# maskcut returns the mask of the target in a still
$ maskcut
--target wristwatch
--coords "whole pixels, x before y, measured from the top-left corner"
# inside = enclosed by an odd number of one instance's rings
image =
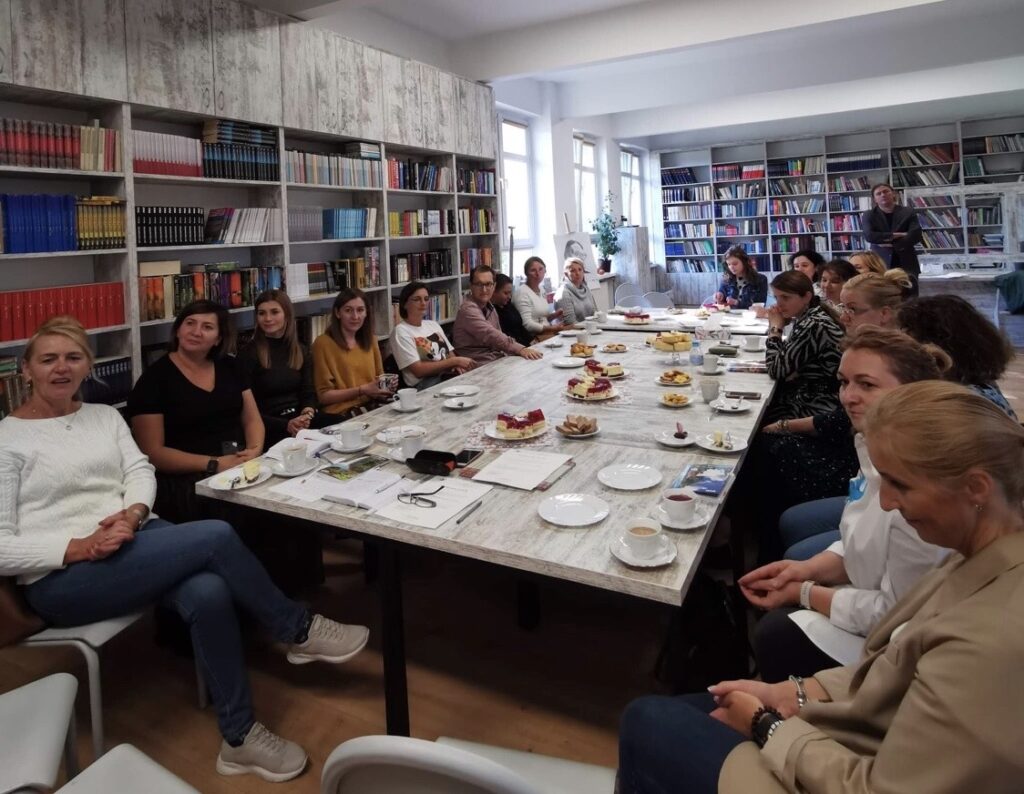
[[[210,458],[206,464],[205,473],[208,475],[212,475],[217,473],[219,466],[219,462],[217,458]]]
[[[759,748],[763,748],[775,731],[784,721],[780,713],[773,709],[763,706],[753,714],[751,726],[752,737]]]
[[[784,329],[781,327],[772,326],[768,329],[770,334],[776,334],[781,335]]]

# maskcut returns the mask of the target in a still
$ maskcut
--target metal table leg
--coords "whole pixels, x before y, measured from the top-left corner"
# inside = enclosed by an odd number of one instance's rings
[[[398,545],[387,541],[378,543],[379,586],[382,620],[382,650],[384,673],[386,720],[388,735],[410,736],[410,729],[404,636],[401,571]]]

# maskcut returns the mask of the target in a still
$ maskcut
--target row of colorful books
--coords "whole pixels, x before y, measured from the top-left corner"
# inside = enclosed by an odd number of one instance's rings
[[[847,192],[870,191],[874,185],[873,181],[867,176],[861,176],[855,177],[844,176],[833,178],[829,180],[829,192]]]
[[[496,221],[496,215],[494,209],[470,207],[460,207],[457,212],[458,230],[459,234],[476,234],[493,232],[497,230]]]
[[[17,119],[5,118],[0,121],[0,164],[31,167],[71,169],[89,171],[116,172],[121,170],[121,140],[119,131],[99,126],[99,121],[95,120],[92,125],[76,125]]]
[[[888,170],[883,152],[863,152],[846,155],[830,155],[827,159],[827,168],[829,173],[837,173],[855,171]]]
[[[959,183],[959,164],[954,164],[945,169],[932,168],[895,171],[893,175],[893,187],[938,186]]]
[[[768,164],[768,176],[771,178],[823,174],[825,162],[823,155],[800,158],[795,158],[770,162]]]
[[[1004,249],[1004,235],[1001,233],[988,233],[984,234],[970,233],[968,237],[968,244],[974,253],[1002,253]]]
[[[671,273],[713,273],[718,271],[717,263],[713,260],[708,260],[684,258],[678,258],[676,259],[670,259],[666,264],[666,272]]]
[[[434,250],[399,254],[395,254],[390,257],[390,270],[391,280],[393,284],[419,280],[449,276],[453,275],[451,251],[447,249],[432,249]]]
[[[664,227],[666,238],[693,238],[710,237],[712,234],[712,224],[666,223]]]
[[[711,201],[712,194],[710,185],[704,185],[690,188],[668,187],[662,189],[662,197],[663,203],[678,202],[682,202]]]
[[[948,227],[959,228],[962,224],[958,208],[950,209],[930,208],[918,210],[919,221],[922,226],[937,227]]]
[[[29,391],[18,370],[18,358],[12,356],[0,357],[0,420],[11,413],[28,399]]]
[[[982,138],[964,139],[964,154],[975,154],[1017,153],[1024,152],[1024,133],[1015,133],[1013,134],[986,136]]]
[[[283,268],[279,266],[243,267],[236,262],[222,262],[189,266],[189,272],[166,272],[139,277],[140,319],[144,321],[170,320],[186,305],[194,300],[208,299],[228,308],[240,308],[251,306],[259,293],[267,289],[280,289],[284,287]]]
[[[725,218],[758,216],[767,214],[767,199],[749,199],[733,203],[715,205],[716,217]]]
[[[1002,222],[1002,213],[1001,204],[989,207],[974,207],[968,208],[968,224],[973,226],[976,225],[1000,225]]]
[[[949,164],[957,162],[959,158],[959,144],[953,143],[945,146],[941,145],[914,147],[892,150],[892,165],[896,167],[906,167]]]
[[[925,249],[964,249],[964,244],[963,236],[961,232],[949,230],[926,230],[922,232],[922,244]]]
[[[436,163],[416,161],[409,159],[402,160],[389,157],[387,161],[387,185],[389,189],[400,190],[413,190],[443,192],[454,192],[454,182],[451,168]]]
[[[695,240],[697,241],[674,242],[665,242],[666,256],[705,255],[714,255],[715,251],[711,240]]]
[[[455,212],[451,210],[437,210],[419,209],[404,211],[389,211],[388,216],[388,228],[390,237],[398,237],[455,234]]]
[[[838,232],[861,231],[860,215],[853,213],[836,215],[832,216],[830,220],[832,231]]]
[[[873,208],[873,199],[869,196],[857,196],[829,195],[829,212],[862,212]]]
[[[285,154],[285,178],[287,182],[296,183],[350,187],[382,188],[380,171],[379,152],[375,159],[327,153],[318,153],[295,150],[287,150]]]
[[[429,294],[425,318],[437,322],[449,321],[452,317],[451,305],[452,303],[450,295],[446,292],[433,292]],[[397,299],[391,302],[392,327],[395,327],[402,322]]]
[[[765,186],[763,182],[753,182],[751,183],[743,183],[721,186],[716,186],[715,190],[716,198],[720,200],[725,200],[740,199],[763,196],[765,195]]]
[[[825,211],[825,204],[824,200],[815,198],[802,201],[790,200],[772,200],[769,204],[769,209],[772,215],[786,215],[809,214],[820,213]]]
[[[867,250],[867,246],[861,234],[852,235],[843,233],[839,234],[832,233],[831,238],[831,250],[834,252],[854,252]]]
[[[346,288],[367,289],[382,286],[382,276],[378,247],[372,246],[364,249],[367,255],[363,256],[308,263],[290,263],[285,268],[286,288],[290,297],[299,298],[322,294],[334,293]]]
[[[204,143],[245,144],[274,148],[278,147],[278,134],[275,128],[238,121],[218,119],[206,119],[203,124],[202,139]]]
[[[765,167],[763,163],[750,163],[746,164],[732,164],[712,165],[712,181],[725,181],[755,179],[763,179],[765,176]]]
[[[203,243],[206,213],[204,207],[137,205],[136,210],[136,243],[140,247],[187,245],[198,245]]]
[[[716,227],[716,232],[718,236],[737,236],[760,235],[767,234],[767,222],[762,219],[752,219],[748,220],[742,220],[735,223],[719,224]]]
[[[671,185],[683,185],[696,183],[700,181],[691,167],[670,167],[662,169],[661,174],[661,182],[662,186]]]
[[[208,244],[237,244],[271,242],[281,238],[281,217],[279,208],[258,207],[233,208],[212,208],[208,215],[204,232],[204,242]]]
[[[494,169],[474,169],[458,168],[457,173],[457,188],[459,193],[495,195],[496,191],[496,175]]]
[[[767,240],[749,240],[739,241],[724,239],[717,240],[718,254],[724,254],[731,248],[737,245],[743,248],[749,254],[768,253]]]
[[[0,342],[26,339],[44,322],[53,316],[68,315],[76,317],[86,329],[100,328],[121,325],[125,322],[123,285],[119,282],[102,282],[96,283],[37,289],[0,292]]]
[[[769,181],[769,194],[775,196],[786,196],[816,194],[825,192],[825,186],[823,180],[778,178]]]
[[[471,270],[479,266],[484,266],[493,267],[493,248],[482,247],[480,248],[469,248],[460,250],[461,273],[465,274],[469,274]]]
[[[323,213],[323,239],[354,239],[372,237],[376,235],[377,223],[376,225],[377,210],[374,206],[366,208],[324,208]]]
[[[133,130],[133,170],[138,173],[246,180],[276,181],[280,178],[277,147],[258,146],[240,143],[205,143],[197,139],[182,136],[138,130]]]
[[[44,194],[22,195],[2,194],[0,200],[0,249],[4,253],[27,253],[120,248],[124,247],[125,209],[122,199],[104,196],[83,197]]]
[[[825,230],[823,220],[816,220],[812,218],[798,217],[793,217],[789,218],[772,220],[769,226],[772,235],[801,234],[824,232]]]
[[[822,235],[813,237],[805,236],[777,237],[772,237],[772,250],[776,253],[794,253],[801,250],[814,250],[824,254],[828,252],[828,238]]]

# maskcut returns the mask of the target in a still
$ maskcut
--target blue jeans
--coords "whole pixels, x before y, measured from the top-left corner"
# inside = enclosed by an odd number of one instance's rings
[[[221,735],[230,743],[240,743],[254,722],[251,697],[236,613],[236,603],[258,620],[278,642],[291,643],[301,633],[308,614],[307,609],[285,597],[272,582],[263,568],[226,521],[204,520],[175,525],[155,518],[115,553],[102,561],[83,561],[51,573],[26,588],[25,596],[33,610],[52,626],[77,626],[122,616],[159,601],[176,611],[190,628],[192,643],[216,708]]]
[[[743,735],[709,716],[716,706],[710,694],[698,693],[678,697],[646,696],[633,701],[627,706],[620,723],[618,794],[717,794],[718,779],[726,757],[738,745],[747,740]]]
[[[824,550],[834,541],[839,539],[839,526],[847,497],[831,497],[797,505],[786,510],[779,519],[779,531],[786,559],[805,560]]]

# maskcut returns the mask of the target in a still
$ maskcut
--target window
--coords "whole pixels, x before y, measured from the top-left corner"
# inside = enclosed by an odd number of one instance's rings
[[[534,209],[531,158],[528,125],[503,118],[502,123],[502,168],[504,180],[506,225],[514,227],[516,249],[534,246]],[[502,246],[507,248],[508,240],[504,229]]]
[[[640,155],[627,149],[620,149],[620,157],[622,210],[631,225],[642,226],[644,222],[641,171],[640,173]]]
[[[575,136],[574,141],[574,158],[575,180],[577,212],[577,231],[590,232],[590,223],[599,213],[596,164],[596,146],[594,142],[588,140],[581,136]]]

